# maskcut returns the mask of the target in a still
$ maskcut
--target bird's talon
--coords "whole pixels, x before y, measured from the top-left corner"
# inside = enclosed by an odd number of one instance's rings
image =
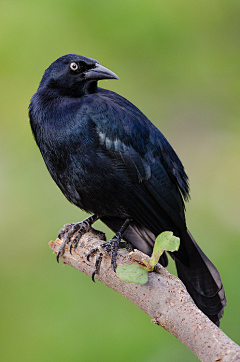
[[[89,262],[90,255],[91,256],[93,256],[98,250],[99,252],[99,248],[97,247],[92,249],[91,249],[88,253],[86,257]]]
[[[103,255],[101,251],[97,256],[96,258],[95,265],[93,270],[92,277],[93,282],[95,282],[95,274],[98,273],[99,273],[100,267],[102,261]]]
[[[95,284],[96,283],[95,278],[94,280],[95,274],[95,270],[92,274],[92,280]]]
[[[60,252],[58,252],[56,256],[56,259],[59,264],[59,262]]]
[[[58,253],[57,251],[56,259],[59,264],[59,259],[62,254],[63,254],[62,249],[59,249]]]

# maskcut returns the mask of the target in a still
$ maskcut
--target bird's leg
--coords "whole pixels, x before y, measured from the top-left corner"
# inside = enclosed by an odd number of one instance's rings
[[[117,250],[121,241],[123,235],[125,231],[131,222],[133,220],[129,219],[126,219],[119,231],[117,232],[109,242],[109,243],[111,246],[111,264],[114,271],[115,273],[117,265],[116,264]]]
[[[69,224],[67,224],[59,231],[58,236],[59,239],[63,239],[62,243],[58,251],[57,256],[57,260],[59,263],[59,257],[64,254],[65,247],[70,241],[70,245],[69,250],[71,254],[72,248],[76,245],[83,234],[91,230],[96,234],[99,235],[102,240],[106,240],[105,238],[105,234],[102,232],[93,228],[92,224],[99,219],[99,216],[94,214],[81,222]]]
[[[119,248],[123,234],[131,222],[133,220],[129,219],[126,219],[123,224],[119,231],[116,233],[110,241],[102,244],[100,246],[104,253],[110,254],[111,258],[111,264],[114,271],[115,273],[116,271],[117,264],[116,266],[117,249]],[[99,272],[103,254],[101,251],[97,256],[92,276],[92,280],[95,281],[94,278],[95,274]],[[98,251],[99,251],[99,248],[94,248],[88,253],[87,258],[89,261],[89,257],[93,255]]]

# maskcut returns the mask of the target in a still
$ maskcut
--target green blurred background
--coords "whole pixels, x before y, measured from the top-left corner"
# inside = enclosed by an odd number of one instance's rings
[[[50,177],[32,137],[27,116],[29,100],[37,88],[44,71],[57,57],[68,53],[76,53],[95,58],[102,64],[118,74],[120,81],[101,81],[100,86],[114,90],[132,101],[160,128],[177,152],[184,164],[190,178],[191,199],[186,212],[189,229],[203,249],[218,268],[223,279],[228,301],[221,327],[226,334],[236,342],[240,342],[239,284],[240,272],[239,254],[240,248],[240,121],[239,117],[240,69],[240,2],[236,0],[173,0],[143,1],[127,0],[115,1],[48,0],[34,1],[0,0],[0,194],[1,260],[0,284],[1,288],[0,309],[0,360],[5,362],[20,361],[54,362],[71,361],[178,361],[197,361],[196,357],[183,345],[163,329],[150,323],[150,318],[124,298],[100,283],[93,284],[90,278],[67,266],[58,265],[47,243],[57,237],[57,231],[66,223],[82,220],[86,215],[68,202],[60,192]],[[103,225],[97,225],[109,235],[111,235]],[[172,263],[169,270],[175,272]]]

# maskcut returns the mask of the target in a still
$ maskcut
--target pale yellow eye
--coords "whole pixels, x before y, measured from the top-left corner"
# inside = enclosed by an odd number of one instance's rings
[[[75,71],[79,68],[78,67],[77,63],[73,62],[70,64],[70,69],[74,71]]]

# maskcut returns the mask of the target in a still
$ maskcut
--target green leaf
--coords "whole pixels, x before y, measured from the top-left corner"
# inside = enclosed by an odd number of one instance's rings
[[[156,238],[153,251],[150,261],[150,268],[147,269],[153,270],[154,266],[158,263],[160,257],[166,249],[166,251],[171,251],[173,251],[171,252],[178,250],[180,244],[180,240],[179,238],[174,236],[172,232],[166,231],[162,233]]]
[[[119,266],[116,271],[118,277],[123,280],[129,283],[142,284],[147,283],[148,279],[148,272],[153,270],[155,265],[158,263],[160,257],[164,251],[170,251],[172,252],[178,250],[180,243],[180,239],[174,236],[172,232],[167,231],[160,234],[156,239],[152,255],[150,259],[150,263],[143,261],[147,268],[141,266],[137,264],[127,264]]]
[[[143,284],[147,283],[148,279],[148,274],[147,270],[139,265],[135,264],[126,264],[118,267],[117,268],[116,273],[119,278],[129,283],[142,284]]]

